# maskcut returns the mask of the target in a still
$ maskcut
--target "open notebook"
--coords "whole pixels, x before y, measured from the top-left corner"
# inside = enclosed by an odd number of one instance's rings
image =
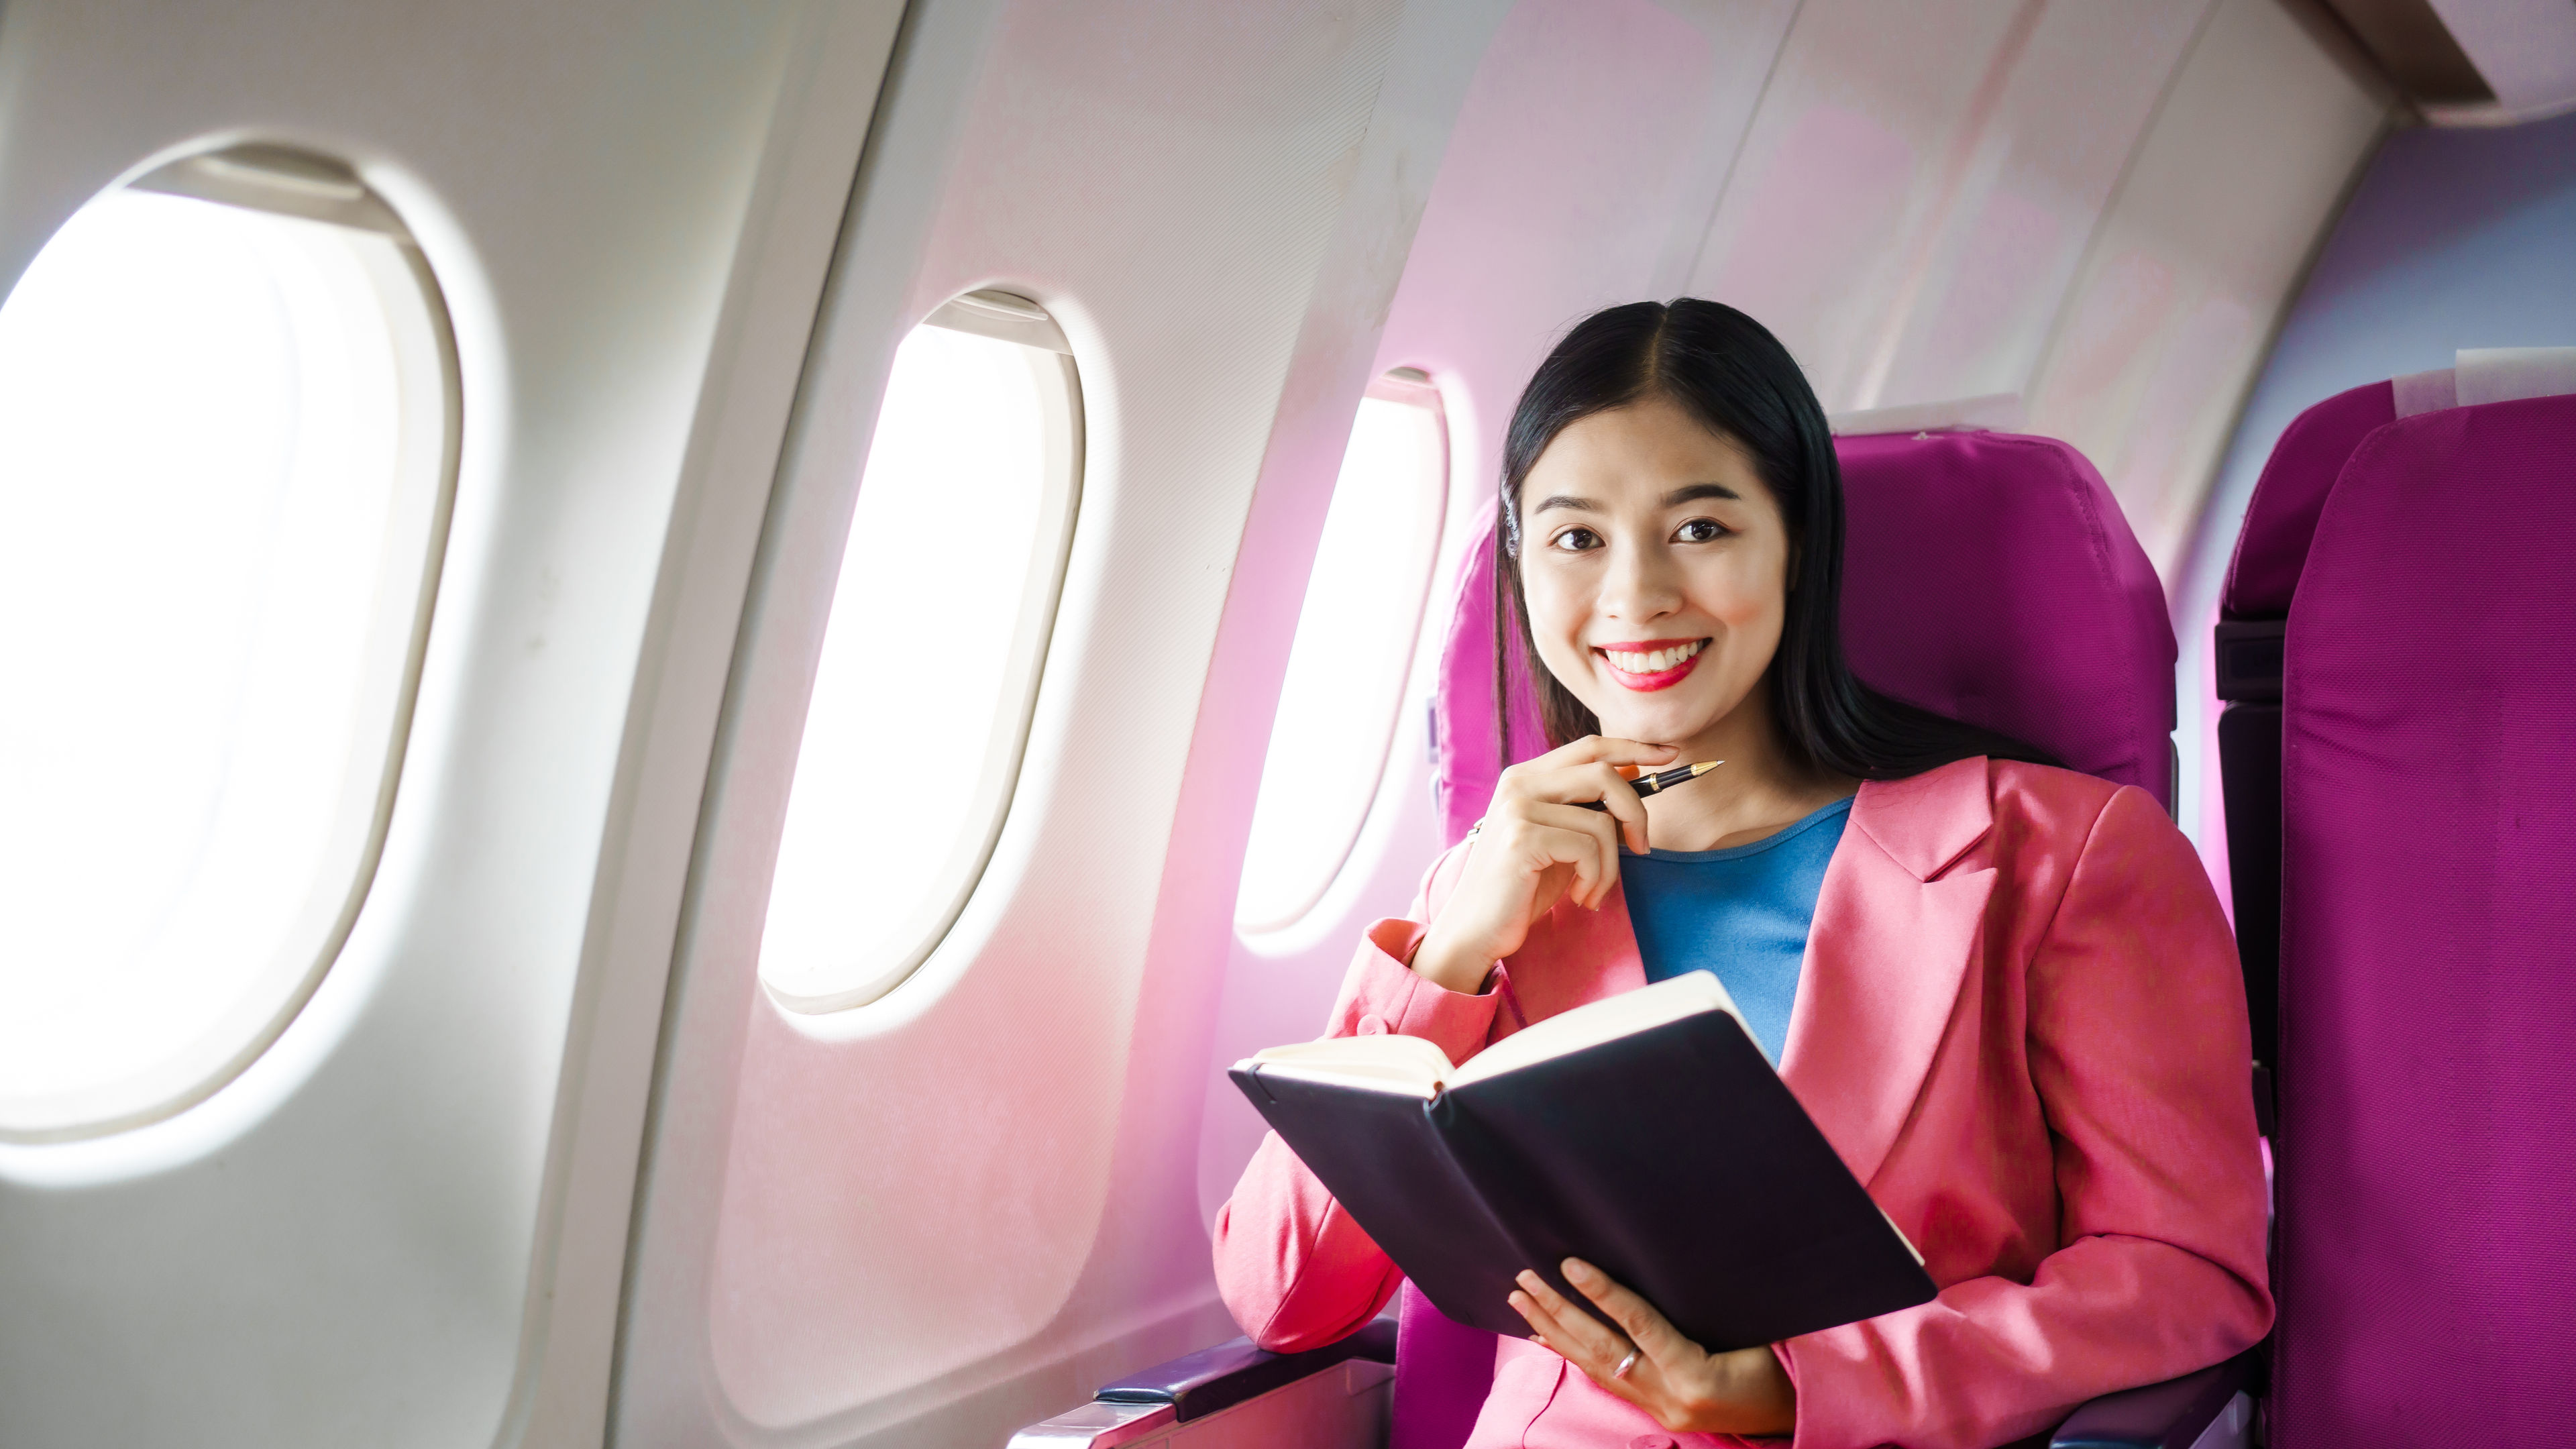
[[[1572,1301],[1586,1303],[1560,1276],[1562,1259],[1579,1255],[1639,1292],[1708,1350],[1748,1347],[1912,1306],[1934,1296],[1919,1256],[1874,1204],[1769,1065],[1721,983],[1697,971],[1539,1021],[1454,1067],[1434,1043],[1400,1035],[1335,1038],[1268,1049],[1234,1066],[1230,1075],[1291,1149],[1437,1308],[1457,1321],[1511,1335],[1529,1331],[1506,1301],[1518,1270],[1535,1268]]]

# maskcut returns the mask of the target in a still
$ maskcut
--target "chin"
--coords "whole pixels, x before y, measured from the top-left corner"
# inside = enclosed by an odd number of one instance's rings
[[[1601,721],[1601,732],[1605,737],[1635,740],[1642,743],[1679,745],[1704,732],[1715,722],[1712,716],[1662,711],[1649,713],[1629,712],[1622,714],[1606,713],[1596,710],[1596,717]]]

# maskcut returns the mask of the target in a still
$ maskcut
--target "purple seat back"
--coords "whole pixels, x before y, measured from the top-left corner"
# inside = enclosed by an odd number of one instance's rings
[[[1449,1320],[1408,1282],[1400,1287],[1396,1371],[1388,1449],[1457,1449],[1466,1442],[1489,1391],[1495,1370],[1496,1336]]]
[[[2256,484],[2222,590],[2214,650],[2214,694],[2224,703],[2216,728],[2226,829],[2231,906],[2245,979],[2254,1056],[2268,1068],[2278,1066],[2277,998],[2281,853],[2280,800],[2280,703],[2282,632],[2320,514],[2342,468],[2367,435],[2398,417],[2400,398],[2396,382],[2383,380],[2338,394],[2307,408],[2282,432]]]
[[[2222,591],[2221,612],[2229,619],[2278,619],[2288,613],[2322,508],[2348,458],[2369,433],[2397,418],[2393,383],[2381,381],[2340,393],[2306,409],[2283,431],[2256,484]]]
[[[2170,805],[2175,646],[2159,582],[2098,473],[2069,445],[2045,438],[1981,432],[1840,438],[1848,517],[1843,604],[1845,643],[1857,673],[1886,692],[2044,747],[2078,769],[2145,788]],[[1493,582],[1490,525],[1473,545],[1455,586],[1436,705],[1443,825],[1452,844],[1483,814],[1502,765],[1494,725]],[[1458,1449],[1491,1386],[1495,1338],[1447,1319],[1406,1284],[1402,1294],[1391,1449]],[[1543,753],[1546,743],[1528,680],[1512,679],[1514,760]]]
[[[1858,675],[1889,694],[2042,746],[2080,770],[2144,788],[2171,807],[2175,645],[2159,581],[2097,471],[2071,447],[2056,440],[1988,431],[1838,438],[1849,516],[1842,606],[1846,647]],[[1493,608],[1489,526],[1472,547],[1457,583],[1436,705],[1443,824],[1453,844],[1482,815],[1501,767],[1493,719]],[[1515,760],[1542,753],[1546,743],[1526,680],[1513,680]]]
[[[2386,424],[2359,446],[2324,505],[2289,614],[2284,711],[2284,850],[2280,1187],[2280,1304],[2273,1443],[2292,1449],[2353,1445],[2561,1442],[2576,1414],[2576,1255],[2568,1228],[2576,1179],[2576,779],[2576,397],[2465,407]]]

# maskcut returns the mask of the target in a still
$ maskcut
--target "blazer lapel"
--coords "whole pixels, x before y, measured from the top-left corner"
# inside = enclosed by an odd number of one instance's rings
[[[1986,761],[1974,758],[1902,781],[1863,783],[1822,885],[1786,1042],[1781,1074],[1858,1180],[1869,1184],[1904,1126],[1951,1017],[1996,876],[1994,869],[1952,870],[1993,825]]]

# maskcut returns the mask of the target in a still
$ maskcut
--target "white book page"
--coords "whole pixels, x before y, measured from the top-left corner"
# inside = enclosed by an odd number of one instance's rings
[[[1752,1036],[1731,996],[1712,973],[1697,971],[1579,1007],[1531,1025],[1480,1052],[1462,1067],[1453,1067],[1439,1047],[1425,1039],[1397,1034],[1332,1038],[1268,1048],[1237,1064],[1237,1068],[1363,1088],[1398,1091],[1430,1097],[1445,1087],[1462,1085],[1564,1055],[1704,1012],[1724,1011]]]
[[[1267,1048],[1237,1065],[1239,1069],[1373,1089],[1400,1091],[1427,1097],[1434,1095],[1455,1072],[1443,1050],[1424,1038],[1390,1034],[1333,1038]]]
[[[1578,1007],[1534,1024],[1487,1048],[1449,1076],[1449,1085],[1463,1085],[1708,1011],[1723,1011],[1743,1024],[1742,1014],[1714,973],[1694,971],[1634,991]]]

